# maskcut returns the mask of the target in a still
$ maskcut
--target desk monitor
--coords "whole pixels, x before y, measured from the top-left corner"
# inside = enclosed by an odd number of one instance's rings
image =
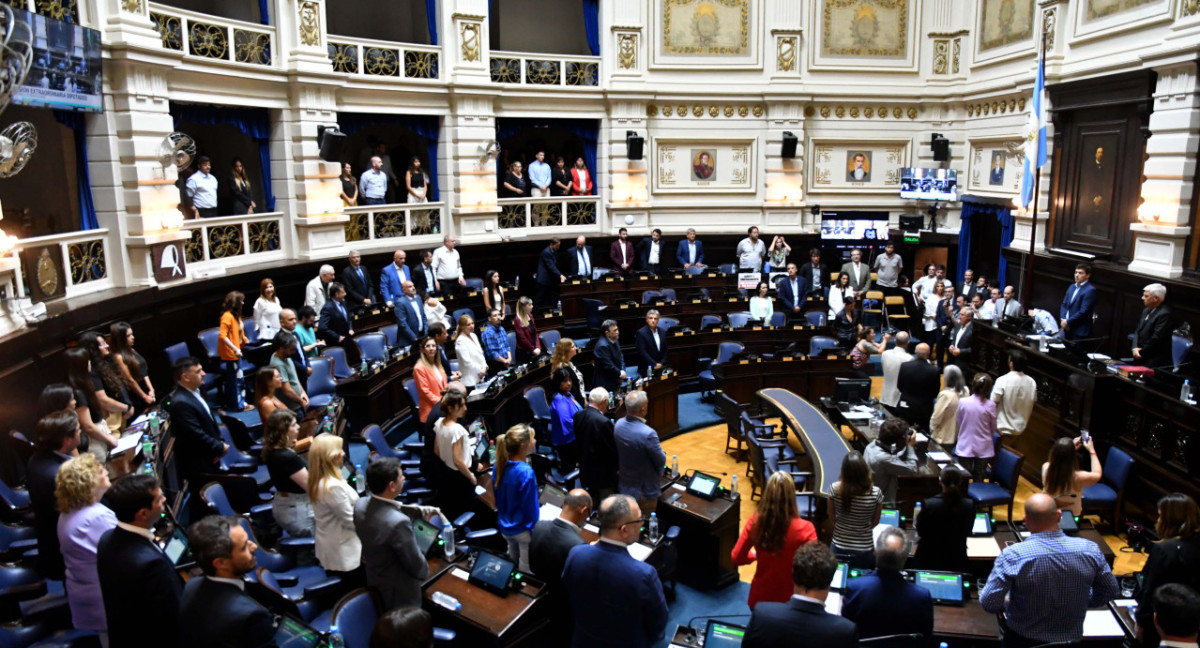
[[[886,525],[898,527],[900,526],[900,514],[899,510],[885,508],[881,510],[881,515],[879,523],[881,525]]]
[[[172,531],[171,535],[167,537],[163,550],[164,552],[172,562],[176,569],[185,569],[195,565],[195,559],[191,552],[186,534],[176,526]]]
[[[281,616],[275,633],[274,642],[278,648],[316,648],[321,645],[322,634],[303,622],[288,616]]]
[[[929,591],[935,604],[961,606],[964,602],[964,591],[962,574],[958,573],[917,571],[915,578],[915,583]]]
[[[993,529],[990,517],[985,511],[976,513],[971,533],[975,536],[989,536],[993,534]]]
[[[833,591],[840,591],[845,588],[848,575],[848,563],[838,563],[835,573],[831,582],[830,589]]]
[[[506,596],[508,589],[508,584],[515,566],[513,562],[490,553],[484,551],[480,551],[469,575],[468,582],[500,596]]]
[[[539,501],[544,503],[549,501],[561,503],[566,500],[567,492],[563,488],[546,482],[540,489]]]
[[[744,626],[735,625],[712,619],[708,619],[703,646],[707,648],[734,648],[742,645],[746,630]]]
[[[487,463],[488,452],[490,444],[486,442],[476,442],[474,449],[474,456],[476,461],[482,463]]]
[[[412,518],[412,522],[415,541],[422,556],[429,556],[432,550],[439,545],[440,531],[435,526],[423,519],[419,518]]]
[[[864,402],[869,399],[870,393],[871,383],[870,379],[846,378],[835,378],[834,402],[848,402],[853,403]]]
[[[1078,534],[1079,530],[1076,520],[1073,514],[1070,510],[1062,510],[1058,528],[1065,533],[1075,535],[1073,534]]]
[[[687,487],[687,492],[709,500],[713,500],[719,487],[720,487],[720,478],[697,471],[693,475]]]

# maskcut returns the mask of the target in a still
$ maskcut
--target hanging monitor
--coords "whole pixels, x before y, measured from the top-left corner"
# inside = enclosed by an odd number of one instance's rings
[[[19,9],[13,8],[15,20],[27,24],[32,31],[33,39],[32,65],[23,84],[14,91],[13,103],[36,107],[91,112],[103,112],[102,81],[102,58],[101,35],[99,31]]]
[[[900,194],[901,198],[947,202],[958,201],[957,175],[954,169],[903,168],[901,172],[900,182],[901,186]]]

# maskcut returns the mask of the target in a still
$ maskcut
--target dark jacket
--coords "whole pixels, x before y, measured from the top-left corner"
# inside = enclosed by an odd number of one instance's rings
[[[942,571],[971,571],[967,555],[966,540],[971,535],[975,514],[973,502],[969,497],[964,496],[952,501],[943,494],[938,494],[922,502],[922,510],[916,520],[916,529],[920,535],[914,562],[922,569]]]
[[[616,391],[620,384],[620,374],[624,369],[624,362],[623,355],[618,342],[611,342],[606,337],[602,336],[593,350],[594,364],[594,377],[593,382],[596,386],[603,387],[611,392]]]
[[[1187,585],[1195,591],[1200,591],[1200,537],[1184,540],[1176,538],[1162,541],[1153,545],[1142,571],[1144,579],[1139,593],[1136,619],[1143,632],[1142,645],[1149,646],[1156,645],[1159,638],[1153,623],[1154,606],[1152,594],[1162,584],[1175,583]]]
[[[557,252],[549,245],[540,253],[538,266],[535,279],[538,284],[545,285],[555,285],[560,283],[560,277],[564,275],[559,269],[557,263]]]
[[[637,330],[635,335],[636,347],[638,355],[638,371],[640,377],[647,377],[648,369],[652,369],[655,364],[666,364],[668,351],[667,337],[664,331],[658,330],[659,343],[656,345],[653,337],[653,333],[648,326],[643,326]]]
[[[394,311],[397,321],[397,347],[402,349],[410,346],[426,334],[428,323],[425,317],[424,303],[418,303],[418,308],[414,310],[407,296],[402,295],[393,301]],[[423,300],[418,296],[413,296],[419,302]]]
[[[423,263],[418,263],[410,267],[411,276],[418,295],[422,297],[427,297],[429,292],[437,292],[436,285],[431,284],[427,279],[425,273],[425,267]],[[429,272],[433,282],[437,282],[436,276],[433,271],[431,266]]]
[[[624,547],[601,541],[595,545],[580,545],[571,549],[561,576],[570,598],[576,620],[571,648],[610,648],[615,645],[624,648],[648,648],[664,637],[668,611],[660,580],[654,568],[633,558]]]
[[[843,595],[842,616],[856,624],[859,635],[863,639],[888,635],[919,633],[924,635],[924,640],[918,644],[909,639],[901,640],[890,643],[881,641],[872,645],[905,647],[919,645],[933,646],[934,607],[930,592],[921,586],[905,581],[899,572],[877,571],[871,575],[849,581]]]
[[[1077,288],[1075,284],[1069,285],[1065,293],[1060,310],[1060,319],[1067,320],[1068,326],[1064,333],[1064,337],[1070,340],[1090,337],[1092,330],[1094,307],[1097,291],[1092,282],[1088,281],[1078,288],[1079,294],[1072,299]]]
[[[249,183],[244,187],[239,183],[237,177],[231,175],[229,183],[232,201],[231,208],[232,215],[241,215],[248,214],[250,209],[251,203],[255,202],[253,192]]]
[[[897,386],[900,391],[900,409],[908,415],[904,418],[910,422],[927,428],[941,384],[941,374],[936,366],[926,361],[915,358],[901,364],[897,379]]]
[[[1165,304],[1161,304],[1153,311],[1143,309],[1131,346],[1140,349],[1141,359],[1134,361],[1138,364],[1153,368],[1173,367],[1173,314]]]
[[[569,553],[572,547],[586,543],[577,529],[573,528],[571,524],[560,518],[539,521],[534,528],[529,548],[529,565],[534,575],[542,579],[557,591],[553,598],[566,598],[566,593],[562,591],[562,573]]]
[[[820,276],[820,284],[823,290],[829,288],[831,284],[829,277],[830,275],[826,264],[822,263],[815,270],[810,261],[800,266],[798,272],[798,276],[803,278],[807,281],[811,291],[814,284],[813,278],[814,270]]]
[[[183,585],[170,559],[148,539],[118,526],[105,533],[97,546],[97,570],[104,603],[111,646],[143,646],[149,640],[166,645],[176,644],[181,638],[179,632],[179,614]]]
[[[618,459],[613,422],[602,412],[589,406],[576,413],[573,419],[573,428],[576,438],[580,462],[580,480],[584,488],[595,494],[598,489],[617,489]]]
[[[613,265],[613,269],[618,272],[624,272],[621,267],[622,253],[622,248],[624,248],[626,262],[629,266],[628,272],[631,272],[637,265],[637,256],[635,252],[633,242],[629,240],[623,242],[618,238],[613,241],[610,245],[610,259]]]
[[[637,260],[636,268],[640,270],[651,270],[649,259],[650,259],[651,245],[653,241],[651,237],[645,237],[636,244],[635,253]],[[658,268],[661,269],[670,265],[668,260],[669,256],[666,243],[661,238],[659,241],[659,259]]]
[[[368,269],[360,264],[362,275],[361,279],[353,266],[348,265],[342,272],[342,282],[346,290],[346,304],[353,310],[361,309],[364,305],[364,300],[369,299],[375,302],[374,286],[372,277]]]
[[[176,445],[173,455],[181,477],[190,481],[193,490],[201,486],[196,480],[199,475],[214,472],[217,468],[217,462],[224,453],[224,445],[217,422],[214,418],[215,412],[206,411],[191,392],[180,387],[175,389],[168,401],[168,411],[171,421],[170,432],[176,440]]]
[[[38,549],[38,568],[44,577],[56,580],[63,580],[65,569],[57,533],[58,512],[55,495],[56,477],[58,470],[67,458],[55,452],[38,449],[32,456],[27,467],[27,485],[33,511]]]
[[[824,648],[858,648],[858,633],[854,623],[844,618],[827,613],[821,605],[793,598],[786,603],[762,601],[755,606],[742,644],[743,648],[774,648],[781,646],[797,645],[802,637],[803,645]]]
[[[792,281],[789,277],[782,278],[777,284],[777,295],[782,305],[781,312],[787,313],[789,317],[795,318],[797,314],[793,313],[793,309],[798,305],[803,309],[804,305],[804,301],[807,297],[809,289],[809,282],[798,274],[796,281],[798,285],[799,302],[794,300]]]
[[[948,355],[948,362],[957,365],[963,372],[965,377],[970,376],[969,366],[974,335],[974,326],[973,322],[968,325],[960,340],[958,337],[961,325],[955,325],[950,332],[947,347],[953,346],[957,346],[959,352],[958,356]]]
[[[330,298],[322,308],[319,319],[319,334],[330,344],[335,344],[339,342],[338,338],[349,336],[351,328],[349,317],[350,307],[348,303],[341,304],[345,309],[346,313],[344,317],[342,311],[338,307],[340,303]]]
[[[206,577],[196,577],[189,581],[183,591],[180,607],[180,630],[185,648],[255,648],[275,646],[274,637],[275,633],[272,615],[261,605],[235,585],[212,580]]]
[[[688,240],[684,238],[677,243],[676,258],[680,268],[689,263],[689,253]],[[704,252],[703,243],[697,238],[695,241],[695,259],[694,263],[699,264],[704,264]]]
[[[421,585],[429,576],[428,564],[420,552],[416,543],[411,521],[397,506],[372,496],[365,496],[355,503],[354,510],[355,531],[362,543],[362,561],[368,585],[378,590],[384,610],[392,610],[401,607],[421,607]]]
[[[586,244],[583,249],[587,260],[589,271],[585,273],[584,268],[580,267],[578,256],[578,250],[576,246],[572,246],[565,251],[562,268],[565,270],[565,274],[569,276],[585,276],[590,279],[592,275],[590,271],[596,267],[595,260],[592,250],[592,246]]]

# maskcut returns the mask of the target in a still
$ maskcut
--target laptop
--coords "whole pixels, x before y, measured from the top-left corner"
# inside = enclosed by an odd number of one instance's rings
[[[846,585],[848,576],[848,563],[838,563],[835,573],[831,582],[830,589],[832,591],[840,591],[844,589]]]
[[[709,618],[705,632],[703,646],[707,648],[732,648],[741,646],[746,632],[746,627],[727,623]]]
[[[434,549],[441,546],[440,530],[430,523],[420,517],[411,519],[413,527],[415,540],[421,555],[427,557],[432,553]]]
[[[994,533],[990,517],[986,512],[977,512],[975,517],[971,533],[974,536],[990,536]]]
[[[934,603],[939,605],[962,606],[964,602],[964,587],[962,573],[920,571],[916,571],[914,579],[915,584],[924,588],[930,592]]]
[[[900,526],[900,514],[899,510],[893,509],[885,509],[887,508],[881,510],[881,515],[879,525],[886,525],[898,527]]]
[[[288,616],[280,616],[274,639],[277,648],[318,648],[321,644],[322,634],[303,622]]]
[[[692,477],[687,486],[686,490],[690,493],[708,500],[714,499],[721,482],[720,478],[697,471],[693,473]]]
[[[499,596],[506,596],[508,591],[508,584],[515,566],[513,562],[485,551],[479,551],[475,562],[469,574],[468,582]]]

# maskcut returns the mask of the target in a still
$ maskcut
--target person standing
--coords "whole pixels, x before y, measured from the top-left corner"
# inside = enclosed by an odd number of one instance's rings
[[[343,202],[343,207],[350,207],[358,205],[359,193],[358,185],[353,176],[352,167],[349,162],[342,163],[342,173],[339,178],[341,185],[341,191],[339,195]]]
[[[474,320],[468,313],[460,316],[455,330],[454,343],[457,358],[460,364],[461,380],[465,386],[472,387],[485,379],[488,369],[487,360],[479,340],[474,332],[475,324]]]
[[[772,648],[795,645],[803,638],[804,645],[825,648],[858,648],[858,634],[855,624],[850,620],[825,612],[825,604],[834,575],[838,567],[837,560],[828,547],[819,542],[809,542],[800,547],[791,562],[791,573],[793,584],[793,594],[787,602],[763,602],[754,608],[742,644],[743,648]]]
[[[565,275],[559,270],[557,257],[560,246],[560,240],[554,236],[540,254],[538,266],[536,273],[537,292],[535,298],[535,305],[540,308],[553,308],[557,305],[560,285],[566,280]]]
[[[997,429],[1003,435],[1010,437],[1022,434],[1028,423],[1037,399],[1037,385],[1035,379],[1026,374],[1028,362],[1024,352],[1014,349],[1009,352],[1009,372],[997,379],[991,393],[991,399],[997,405]]]
[[[638,330],[635,335],[635,339],[638,356],[638,373],[640,377],[645,378],[650,376],[652,372],[661,371],[667,362],[668,351],[667,338],[658,326],[660,316],[658,310],[652,309],[647,312],[646,319],[646,325]]]
[[[557,387],[550,403],[551,415],[550,423],[551,443],[558,457],[558,464],[560,472],[568,473],[574,471],[578,464],[578,445],[574,427],[574,417],[583,408],[572,392],[575,375],[571,368],[561,367],[553,371],[551,383]]]
[[[515,161],[510,164],[508,172],[503,181],[504,197],[509,198],[520,198],[525,196],[527,191],[528,183],[522,172],[523,164],[519,161]]]
[[[211,648],[215,646],[234,648],[256,648],[273,645],[275,632],[274,620],[270,612],[245,592],[243,576],[256,568],[255,552],[258,548],[236,518],[211,515],[193,523],[189,529],[189,546],[203,575],[188,582],[181,597],[179,634],[183,637],[183,648]]]
[[[571,190],[571,177],[569,173],[565,168],[565,159],[561,156],[557,156],[555,160],[555,165],[551,173],[550,195],[553,197],[560,197],[568,195]]]
[[[254,304],[252,311],[255,328],[259,340],[271,340],[277,332],[281,330],[280,316],[283,309],[278,299],[273,281],[269,278],[265,278],[260,281],[260,293]]]
[[[336,282],[330,284],[330,298],[323,307],[320,315],[318,332],[329,344],[342,344],[354,336],[350,315],[345,305],[345,288],[340,284]]]
[[[80,419],[74,411],[63,410],[49,412],[38,421],[36,429],[36,449],[27,466],[27,486],[34,517],[35,532],[38,546],[37,567],[43,578],[63,581],[65,569],[57,532],[59,514],[55,493],[57,473],[65,462],[79,455],[78,447],[80,439]]]
[[[403,281],[401,285],[401,293],[395,302],[394,311],[397,321],[397,347],[403,349],[409,348],[419,339],[425,335],[428,327],[424,305],[417,295],[416,287],[412,281]]]
[[[605,415],[610,393],[602,387],[596,387],[588,393],[588,406],[575,414],[573,426],[579,451],[580,465],[580,482],[596,501],[601,501],[617,491],[618,483],[618,455],[614,433],[614,423]]]
[[[618,454],[618,486],[620,493],[633,497],[647,514],[656,510],[661,492],[660,477],[665,467],[666,456],[660,444],[657,432],[646,423],[645,419],[648,409],[648,397],[645,391],[631,391],[625,398],[626,416],[615,424],[614,433]]]
[[[240,361],[243,356],[243,349],[248,343],[245,333],[241,313],[244,303],[244,295],[237,291],[232,291],[224,297],[219,327],[218,355],[224,377],[223,404],[228,412],[248,411],[254,408],[245,404],[244,397],[244,380],[241,374]]]
[[[898,282],[900,274],[903,269],[903,259],[895,251],[895,244],[889,241],[885,246],[884,254],[875,258],[873,268],[876,273],[876,283],[887,294],[899,294],[898,287]]]
[[[929,360],[930,348],[928,344],[922,343],[916,346],[913,360],[901,364],[897,378],[897,385],[900,397],[897,408],[897,414],[913,425],[923,428],[928,428],[941,385],[941,377],[937,367]]]
[[[794,591],[789,569],[793,558],[800,546],[818,540],[814,525],[800,516],[796,503],[794,478],[786,471],[777,471],[768,478],[756,513],[750,516],[732,552],[732,559],[735,565],[746,565],[757,561],[756,570],[750,586],[748,605],[753,610],[758,603],[763,601],[786,602]]]
[[[1200,632],[1200,595],[1195,588],[1173,583],[1165,585],[1154,592],[1153,598],[1156,611],[1153,618],[1153,625],[1157,634],[1161,636],[1160,646],[1174,648],[1196,648],[1198,636]]]
[[[594,184],[590,173],[582,157],[577,157],[574,167],[571,170],[571,187],[570,194],[574,196],[587,195],[593,195]]]
[[[826,265],[821,262],[821,251],[817,248],[810,249],[810,263],[804,265],[799,270],[799,276],[803,277],[808,283],[810,295],[817,296],[823,296],[826,289],[829,287],[828,272]]]
[[[735,252],[738,259],[738,268],[740,272],[750,272],[761,273],[764,258],[766,254],[766,247],[759,237],[759,227],[752,226],[747,230],[748,236],[740,241],[737,245]]]
[[[55,496],[60,514],[57,523],[57,534],[65,565],[65,585],[73,627],[79,630],[92,630],[106,637],[107,623],[98,573],[96,553],[99,542],[103,535],[117,526],[118,521],[112,510],[99,501],[111,485],[106,468],[92,454],[83,454],[62,464],[56,476]]]
[[[351,250],[348,259],[349,265],[342,272],[342,283],[347,291],[347,302],[353,311],[357,312],[375,304],[376,300],[373,281],[368,271],[361,266],[361,255],[356,250]]]
[[[456,238],[451,235],[444,235],[443,240],[443,245],[435,250],[432,255],[432,265],[437,284],[450,295],[454,296],[466,283],[463,271],[460,253],[456,249]]]
[[[1090,337],[1092,330],[1094,307],[1097,290],[1090,282],[1092,268],[1089,264],[1081,263],[1076,265],[1074,273],[1074,284],[1067,289],[1064,299],[1060,308],[1060,325],[1066,340],[1074,340]]]
[[[601,330],[604,335],[597,343],[593,350],[594,364],[594,377],[593,381],[597,386],[602,387],[611,392],[616,392],[622,382],[627,379],[622,351],[619,344],[619,329],[616,321],[611,319],[602,321]]]
[[[872,529],[878,524],[881,515],[883,496],[881,489],[872,483],[871,470],[863,456],[858,451],[852,451],[843,458],[839,480],[832,485],[832,496],[827,501],[827,510],[834,527],[831,549],[841,560],[861,569],[869,569],[874,565]]]
[[[551,174],[552,175],[550,167],[545,161],[545,152],[538,150],[535,155],[535,160],[529,164],[529,177],[531,193],[531,197],[535,198],[548,197],[550,194]]]
[[[930,435],[933,440],[945,447],[953,446],[957,440],[958,432],[957,413],[960,399],[970,395],[961,371],[956,365],[948,365],[942,370],[944,387],[937,395],[929,422]]]
[[[486,360],[491,371],[496,372],[503,371],[512,365],[513,359],[513,353],[508,344],[507,337],[502,325],[503,318],[499,309],[493,308],[488,311],[488,319],[481,336],[481,342]]]
[[[1180,584],[1195,590],[1200,589],[1200,508],[1190,496],[1176,492],[1162,497],[1157,504],[1158,517],[1155,528],[1160,541],[1152,545],[1148,558],[1142,570],[1143,581],[1140,590],[1135,618],[1142,631],[1142,645],[1155,646],[1159,638],[1154,626],[1154,617],[1157,611],[1156,591],[1167,584]]]
[[[638,268],[658,275],[662,273],[662,262],[665,258],[662,241],[662,231],[656,228],[651,231],[651,236],[642,239],[637,247]]]
[[[910,339],[909,332],[901,331],[895,335],[893,348],[885,350],[880,354],[883,378],[880,401],[889,408],[894,408],[898,405],[900,398],[900,391],[898,385],[898,376],[901,365],[913,359],[908,350]]]
[[[1163,368],[1175,365],[1172,351],[1173,325],[1173,315],[1169,307],[1164,304],[1167,289],[1162,284],[1154,283],[1144,287],[1142,300],[1145,307],[1142,313],[1132,341],[1132,353],[1135,363],[1152,368]]]
[[[1054,498],[1057,507],[1071,515],[1078,516],[1082,514],[1083,490],[1087,487],[1099,483],[1103,476],[1103,471],[1094,447],[1094,440],[1090,438],[1085,442],[1079,437],[1059,437],[1053,444],[1041,469],[1043,492]],[[1089,457],[1090,469],[1086,471],[1080,470],[1078,455],[1080,450],[1087,450]]]
[[[401,503],[395,500],[402,491],[405,478],[399,460],[394,458],[384,458],[372,462],[367,466],[366,477],[371,496],[360,498],[354,503],[353,524],[355,532],[362,546],[362,561],[368,586],[379,592],[383,609],[388,611],[404,607],[420,607],[422,599],[421,585],[429,576],[429,567],[416,542],[411,520],[401,509]]]
[[[685,239],[679,241],[676,252],[676,259],[687,274],[696,274],[703,271],[706,267],[704,263],[704,250],[702,242],[698,241],[695,228],[688,228],[685,235]]]
[[[232,161],[231,166],[232,170],[231,174],[232,214],[237,215],[255,214],[256,204],[253,199],[252,187],[241,159],[235,157]]]
[[[537,477],[525,458],[535,450],[535,438],[533,428],[524,424],[518,424],[510,428],[496,439],[496,458],[493,472],[494,494],[496,505],[499,531],[507,543],[509,559],[518,566],[519,570],[526,573],[530,572],[530,545],[534,528],[539,518],[539,505]]]
[[[871,285],[871,280],[869,268],[861,262],[862,255],[861,250],[855,249],[850,252],[850,260],[841,267],[840,274],[847,274],[850,278],[849,287],[854,290],[856,299],[862,299],[864,293],[870,289]]]
[[[577,237],[575,246],[568,251],[566,255],[566,274],[573,276],[582,277],[586,279],[591,279],[595,265],[593,260],[592,247],[587,244],[585,236],[581,235]]]
[[[292,537],[310,537],[314,535],[315,522],[314,514],[307,489],[309,476],[308,463],[293,450],[300,428],[296,416],[288,410],[277,410],[269,415],[264,422],[262,457],[267,466],[275,494],[272,504],[272,512],[276,523]]]
[[[788,263],[787,268],[787,276],[776,283],[777,291],[781,304],[781,312],[786,313],[789,320],[796,321],[803,319],[804,315],[803,311],[809,291],[807,281],[799,275],[799,270],[794,263]]]
[[[433,265],[433,251],[429,250],[423,250],[421,254],[422,261],[412,267],[412,279],[416,288],[416,292],[424,299],[432,293],[442,294],[442,286],[435,275]]]
[[[634,246],[628,239],[628,233],[626,228],[622,227],[618,233],[618,239],[614,240],[610,246],[610,259],[614,265],[614,269],[620,274],[626,276],[632,274],[635,259],[634,252]]]
[[[193,218],[209,218],[218,216],[217,192],[219,183],[215,176],[211,174],[211,160],[206,156],[200,156],[197,160],[197,171],[188,178],[186,184],[187,195],[192,205],[192,212]]]
[[[947,363],[958,366],[964,377],[971,376],[970,364],[974,334],[973,320],[975,314],[973,309],[964,307],[959,311],[957,325],[950,331],[947,350],[948,355]]]
[[[784,271],[787,266],[787,256],[792,251],[790,247],[783,236],[775,236],[768,252],[769,260],[769,272],[779,272]]]
[[[967,553],[967,538],[971,536],[975,517],[975,508],[973,500],[966,496],[967,475],[953,464],[947,464],[941,471],[939,478],[941,492],[924,500],[919,517],[915,516],[914,523],[919,539],[914,559],[916,566],[928,570],[970,572],[970,563]]]
[[[905,565],[913,548],[913,541],[899,527],[888,525],[879,533],[875,543],[875,573],[847,581],[843,597],[842,616],[855,623],[862,640],[896,634],[921,634],[927,645],[932,644],[934,633],[934,604],[929,590],[915,583],[907,581],[901,572]],[[915,645],[914,641],[904,645]]]
[[[573,624],[569,593],[563,588],[562,575],[569,552],[576,546],[586,544],[580,531],[587,522],[593,508],[593,499],[585,489],[576,488],[566,494],[560,514],[552,520],[541,520],[535,525],[529,547],[529,561],[532,574],[545,581],[548,587],[555,595],[548,597],[552,608],[550,619],[552,631],[560,645],[569,645]]]
[[[527,297],[522,297],[518,300],[516,314],[513,320],[513,324],[516,341],[516,352],[515,359],[518,364],[524,364],[543,354],[542,342],[538,334],[533,314],[533,302]]]
[[[995,454],[993,436],[996,432],[996,404],[988,398],[993,384],[991,377],[985,373],[981,373],[972,380],[971,396],[960,400],[956,416],[958,431],[958,438],[954,453],[971,474],[974,481],[982,484],[987,472],[988,465]]]
[[[872,481],[881,490],[885,502],[893,503],[897,502],[899,478],[919,475],[922,462],[914,449],[915,441],[915,430],[909,428],[906,422],[897,418],[888,418],[881,427],[877,438],[866,446],[863,456],[872,474]]]
[[[388,176],[383,170],[383,160],[378,156],[374,156],[369,159],[371,167],[360,176],[359,185],[359,202],[364,205],[385,205],[388,188]]]
[[[406,202],[416,204],[424,203],[428,202],[428,193],[430,186],[429,176],[425,172],[421,164],[421,159],[417,156],[413,156],[410,161],[410,164],[406,172],[406,177],[405,181],[407,193],[407,197]]]

